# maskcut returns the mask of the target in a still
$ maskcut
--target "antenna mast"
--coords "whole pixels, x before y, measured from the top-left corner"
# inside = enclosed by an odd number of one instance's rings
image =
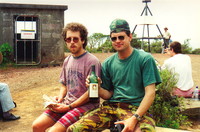
[[[149,25],[150,25],[152,24],[145,23],[141,25],[143,25],[143,33],[141,38],[132,38],[135,39],[142,39],[143,44],[142,42],[141,49],[143,49],[144,41],[143,41],[144,39],[148,39],[148,51],[150,52],[151,51],[150,48],[150,39],[164,39],[159,27],[158,24],[155,24],[161,36],[161,38],[155,37],[150,37],[149,32]],[[145,6],[140,16],[146,15],[144,16],[149,16],[150,13],[150,16],[154,16],[153,15],[149,7],[148,8],[148,3],[152,1],[150,0],[142,0],[143,3],[145,3]],[[145,26],[147,26],[147,32],[148,36],[146,37],[144,37]],[[136,24],[133,30],[132,34],[135,34],[135,29],[136,31],[137,24]]]

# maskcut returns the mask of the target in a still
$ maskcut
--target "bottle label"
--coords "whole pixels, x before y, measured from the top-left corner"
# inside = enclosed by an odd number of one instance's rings
[[[98,98],[98,83],[90,83],[89,88],[89,97],[92,98]]]

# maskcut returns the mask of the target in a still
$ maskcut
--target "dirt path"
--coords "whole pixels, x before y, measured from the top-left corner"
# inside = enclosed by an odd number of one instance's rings
[[[14,100],[17,104],[17,108],[13,109],[11,113],[22,116],[20,120],[8,122],[4,122],[0,121],[0,132],[31,132],[31,125],[34,119],[38,116],[44,111],[43,106],[43,102],[42,95],[45,94],[52,96],[57,95],[57,94],[59,90],[59,85],[60,85],[58,81],[61,70],[61,66],[57,67],[53,67],[41,68],[32,67],[32,68],[28,67],[22,68],[0,69],[0,82],[4,82],[8,84],[10,87],[11,92]],[[193,72],[193,76],[195,84],[200,86],[200,76],[199,78],[200,72],[200,55],[190,55],[192,60]],[[168,58],[168,56],[167,55],[159,54],[153,54],[154,57],[158,60],[160,64],[163,64],[164,60]],[[101,62],[106,58],[112,54],[108,53],[105,53],[103,54],[95,54],[100,60]],[[200,129],[200,121],[196,128]]]
[[[51,96],[56,95],[59,90],[59,86],[58,79],[61,67],[50,67],[52,68],[26,69],[28,68],[9,70],[6,76],[8,77],[7,82],[9,85],[11,89],[12,95],[14,100],[17,104],[17,108],[13,109],[12,112],[13,113],[21,116],[21,119],[16,121],[6,122],[0,122],[0,131],[7,132],[11,132],[11,130],[15,132],[31,132],[31,124],[36,117],[40,115],[43,110],[43,102],[42,95],[44,94],[53,95]],[[14,73],[16,74],[14,75],[10,75]]]

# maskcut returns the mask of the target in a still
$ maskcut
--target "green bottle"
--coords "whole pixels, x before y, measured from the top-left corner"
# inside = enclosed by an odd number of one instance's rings
[[[89,98],[92,99],[97,99],[99,97],[98,92],[98,80],[97,76],[95,72],[95,65],[92,65],[92,70],[91,74],[89,78],[90,83],[89,86]]]

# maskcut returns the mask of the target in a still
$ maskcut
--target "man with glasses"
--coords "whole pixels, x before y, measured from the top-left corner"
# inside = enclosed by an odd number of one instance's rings
[[[115,124],[124,124],[123,132],[127,132],[131,131],[138,132],[138,131],[155,132],[155,123],[147,112],[153,101],[155,97],[155,85],[161,82],[160,76],[155,63],[154,58],[150,54],[143,51],[138,50],[131,47],[132,34],[130,32],[129,24],[125,20],[121,19],[116,19],[111,23],[110,28],[110,34],[112,45],[117,52],[113,55],[108,58],[103,62],[102,67],[101,79],[102,81],[101,88],[99,88],[99,96],[106,100],[100,107],[84,116],[78,121],[67,129],[68,132],[97,131],[101,131],[107,129],[111,127]],[[89,83],[87,79],[87,85]]]
[[[91,66],[95,64],[96,74],[100,76],[101,69],[101,65],[98,59],[93,55],[89,53],[85,50],[87,43],[87,38],[88,32],[85,26],[81,24],[77,23],[68,23],[63,30],[62,34],[66,43],[67,48],[70,50],[71,54],[64,61],[62,71],[60,77],[61,87],[60,92],[58,96],[54,97],[55,102],[60,103],[55,105],[50,105],[47,110],[34,121],[32,127],[34,132],[43,132],[50,127],[49,132],[65,132],[68,127],[79,119],[79,117],[89,110],[99,107],[99,100],[95,102],[91,102],[89,99],[87,86],[86,88],[85,84],[86,78],[91,72]]]

